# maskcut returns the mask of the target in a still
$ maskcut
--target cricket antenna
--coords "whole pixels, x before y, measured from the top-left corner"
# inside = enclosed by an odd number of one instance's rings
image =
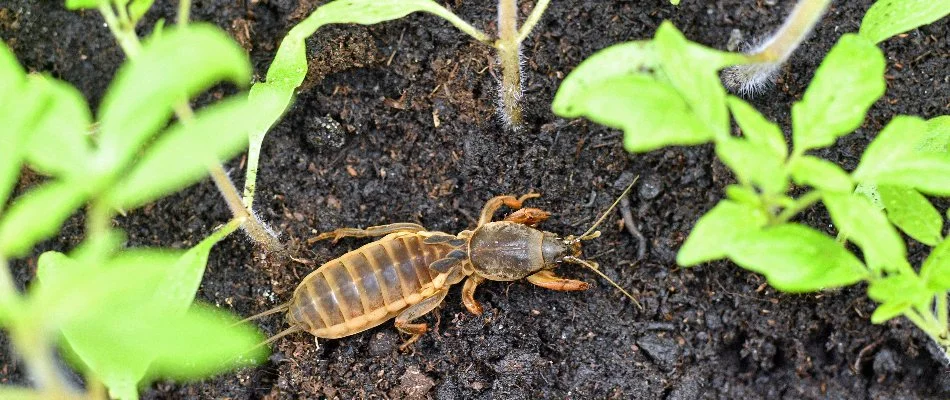
[[[266,316],[285,311],[289,308],[290,303],[283,303],[275,307],[244,319],[232,325],[233,326],[239,325],[251,321],[259,319]]]
[[[585,260],[571,256],[563,258],[567,262],[582,265],[599,275],[610,283],[633,301],[636,306],[642,311],[643,307],[633,295],[632,295],[614,281],[608,277],[601,271],[600,271],[596,262]]]
[[[600,217],[585,233],[573,240],[573,242],[584,240],[590,240],[600,236],[600,232],[594,230],[606,219],[606,218],[614,209],[619,204],[620,200],[627,195],[639,178],[638,174],[617,199],[613,203]]]

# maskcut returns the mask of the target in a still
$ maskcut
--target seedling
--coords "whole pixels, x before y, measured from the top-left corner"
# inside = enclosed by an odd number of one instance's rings
[[[652,41],[625,43],[605,49],[582,63],[563,83],[552,105],[556,114],[567,117],[584,116],[596,122],[625,130],[624,146],[630,152],[644,152],[668,146],[713,143],[720,160],[734,171],[739,183],[726,187],[726,198],[700,219],[678,253],[677,263],[686,267],[726,258],[744,268],[764,275],[775,289],[791,292],[810,292],[868,281],[868,296],[880,304],[871,319],[875,324],[904,315],[950,354],[947,296],[950,286],[950,242],[942,235],[943,218],[923,195],[950,196],[950,116],[927,121],[909,116],[896,116],[869,146],[856,170],[850,174],[835,164],[806,153],[827,146],[861,126],[868,108],[885,92],[883,53],[868,38],[846,33],[827,56],[801,100],[792,106],[792,146],[790,151],[780,128],[739,98],[727,95],[716,74],[722,67],[755,61],[754,56],[718,52],[690,42],[668,22],[663,24]],[[821,200],[841,233],[839,242],[821,231],[792,221],[799,213]],[[937,246],[918,270],[907,261],[906,247],[895,226],[921,242]],[[854,193],[856,183],[863,193],[879,194],[881,206],[876,206],[863,195]],[[729,113],[741,130],[742,138],[730,133]],[[793,183],[808,190],[796,198],[788,194]],[[861,257],[851,252],[844,242],[845,237],[861,249]]]
[[[113,397],[137,398],[137,387],[159,377],[186,379],[201,378],[241,364],[237,357],[263,338],[256,331],[232,324],[234,319],[217,309],[192,304],[212,246],[246,222],[239,216],[190,250],[123,248],[124,236],[110,225],[117,210],[128,210],[155,200],[202,179],[208,168],[239,153],[246,146],[244,126],[255,122],[254,108],[244,95],[233,96],[193,113],[184,101],[225,79],[240,85],[250,80],[250,64],[242,49],[217,28],[201,24],[164,30],[142,47],[134,36],[120,36],[123,46],[133,50],[117,74],[98,109],[96,124],[84,99],[73,87],[44,75],[27,75],[7,48],[0,43],[0,150],[0,207],[5,203],[23,165],[51,177],[14,200],[0,216],[0,325],[7,329],[16,351],[25,361],[35,385],[35,391],[0,386],[0,398],[9,395],[61,398],[75,397],[82,391],[65,378],[53,356],[57,345],[86,377],[87,396],[102,398],[104,383]],[[38,281],[23,294],[17,292],[9,270],[8,259],[30,255],[35,244],[54,235],[65,220],[86,203],[86,239],[68,255],[47,251],[38,259]],[[117,21],[108,4],[84,4],[107,10],[106,20]],[[166,127],[175,110],[188,116]],[[120,4],[128,22],[134,5]],[[243,355],[248,360],[258,360],[263,355],[258,351]],[[96,136],[88,134],[95,125]]]
[[[466,22],[450,11],[431,0],[337,0],[319,7],[307,18],[292,29],[282,41],[274,60],[267,73],[265,81],[254,84],[251,89],[250,101],[258,106],[259,122],[252,126],[249,136],[250,141],[244,193],[244,206],[250,210],[253,204],[260,151],[265,134],[280,118],[289,106],[295,90],[303,81],[307,72],[305,40],[321,27],[328,24],[351,23],[369,25],[400,18],[415,12],[426,12],[439,16],[476,40],[494,47],[498,50],[500,64],[502,68],[502,78],[498,92],[499,114],[509,128],[516,129],[522,122],[520,103],[522,95],[522,83],[520,45],[531,34],[551,0],[539,0],[519,30],[517,23],[517,0],[498,0],[498,18],[499,36],[495,39]]]

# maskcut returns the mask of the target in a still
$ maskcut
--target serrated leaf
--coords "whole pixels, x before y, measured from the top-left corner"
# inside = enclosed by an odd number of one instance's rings
[[[858,128],[864,120],[866,112],[887,89],[883,75],[886,65],[882,51],[866,40],[853,34],[845,34],[831,50],[817,70],[801,101],[794,103],[792,110],[793,140],[795,151],[800,151],[829,146],[835,142],[838,137],[848,134]]]
[[[770,194],[784,193],[788,187],[788,178],[785,173],[783,159],[769,148],[742,138],[729,137],[717,140],[715,150],[720,159],[736,173],[741,182],[750,182],[764,192]]]
[[[849,285],[865,279],[869,276],[868,272],[857,258],[833,239],[824,234],[806,226],[795,224],[785,224],[764,229],[739,237],[729,249],[729,258],[745,269],[763,274],[771,285],[777,289],[788,292],[808,292]]]
[[[946,291],[950,290],[950,240],[945,239],[934,248],[921,266],[920,276],[930,290],[939,291]]]
[[[893,271],[898,269],[901,265],[906,264],[906,251],[904,243],[897,231],[888,221],[884,213],[875,207],[864,197],[847,193],[842,194],[832,193],[823,193],[823,201],[832,219],[839,231],[862,249],[868,267],[875,271]]]
[[[87,175],[93,151],[85,132],[92,123],[92,116],[84,98],[80,92],[66,83],[40,75],[32,75],[29,80],[27,90],[44,92],[48,96],[42,111],[30,132],[26,142],[26,159],[34,168],[44,173],[61,177],[83,178],[72,180],[77,183],[92,178]]]
[[[727,100],[731,111],[744,136],[751,142],[755,143],[759,146],[770,149],[776,155],[783,160],[787,157],[788,151],[784,136],[780,128],[774,123],[768,120],[747,102],[735,96],[729,96]]]
[[[611,127],[618,128],[624,131],[624,148],[631,152],[645,152],[672,145],[692,145],[705,143],[713,140],[713,133],[699,120],[692,114],[689,107],[674,88],[645,76],[633,76],[631,77],[617,77],[601,81],[586,92],[584,96],[575,99],[575,109],[581,114],[593,121]]]
[[[255,119],[255,108],[243,98],[233,98],[210,106],[198,112],[193,120],[187,123],[174,125],[158,138],[154,144],[150,146],[140,162],[134,165],[129,173],[119,181],[108,195],[109,202],[116,208],[125,209],[135,208],[181,189],[199,180],[206,175],[208,166],[226,160],[241,151],[247,143],[244,128]]]
[[[167,123],[174,107],[196,94],[223,80],[229,80],[241,85],[246,84],[250,78],[250,65],[244,50],[219,29],[207,24],[192,24],[185,28],[167,30],[159,37],[147,43],[135,61],[124,64],[116,75],[100,106],[100,135],[99,146],[104,164],[113,168],[121,168],[131,159],[145,142]]]
[[[653,42],[647,41],[632,41],[611,46],[597,52],[579,64],[564,80],[559,87],[552,104],[552,111],[561,117],[572,118],[583,116],[587,107],[577,107],[578,103],[575,99],[583,97],[594,87],[599,87],[603,80],[618,77],[626,77],[645,74],[657,68],[659,61]]]
[[[950,0],[878,0],[866,13],[862,21],[859,34],[876,44],[896,35],[936,21],[950,14]]]
[[[885,185],[880,185],[878,189],[889,220],[909,236],[922,243],[935,247],[942,239],[943,217],[930,202],[916,190],[904,187]]]
[[[665,21],[658,29],[654,41],[657,54],[662,64],[663,75],[680,94],[698,120],[703,121],[706,127],[712,131],[714,136],[721,139],[729,137],[729,122],[726,101],[726,92],[721,83],[718,72],[723,67],[744,62],[742,56],[732,53],[721,52],[691,43],[669,21]]]
[[[800,185],[807,185],[823,191],[841,193],[850,193],[854,187],[849,174],[836,164],[816,157],[806,155],[796,158],[789,166],[793,180]]]
[[[0,222],[0,254],[9,257],[19,257],[27,254],[36,243],[57,233],[63,222],[79,207],[84,203],[85,196],[75,185],[62,181],[51,181],[35,188],[16,199]]]
[[[922,119],[906,116],[898,116],[891,121],[868,146],[863,155],[861,161],[852,175],[855,181],[869,184],[882,185],[888,184],[913,188],[925,193],[937,195],[950,195],[950,154],[942,154],[930,152],[921,152],[917,150],[928,132],[927,125]]]
[[[757,231],[767,223],[767,217],[762,210],[748,205],[726,200],[722,200],[712,209],[699,219],[677,254],[677,263],[681,266],[690,266],[727,257],[729,250],[736,240],[741,237]]]

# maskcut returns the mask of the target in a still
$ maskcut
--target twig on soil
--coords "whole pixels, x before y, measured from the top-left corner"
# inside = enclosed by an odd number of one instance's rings
[[[646,239],[638,229],[634,222],[630,208],[630,204],[628,199],[625,197],[621,199],[620,206],[620,210],[624,224],[624,226],[629,233],[637,239],[638,243],[637,260],[643,260],[646,254],[646,245],[647,247]]]
[[[866,346],[859,351],[857,358],[852,366],[852,372],[859,373],[860,369],[860,365],[862,361],[864,356],[867,352],[872,350],[881,344],[885,340],[882,338],[880,338]]]

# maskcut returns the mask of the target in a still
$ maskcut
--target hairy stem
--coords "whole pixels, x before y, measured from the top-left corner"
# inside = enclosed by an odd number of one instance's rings
[[[517,0],[498,0],[498,21],[499,37],[495,44],[498,53],[502,71],[502,80],[499,90],[499,107],[507,126],[511,128],[516,128],[521,124],[522,120],[520,101],[522,94],[522,86],[519,36],[517,26]]]
[[[723,81],[725,85],[735,92],[743,94],[752,94],[768,83],[778,69],[801,44],[824,14],[832,0],[799,0],[791,14],[780,28],[767,40],[747,55],[752,64],[734,66],[723,70]]]

